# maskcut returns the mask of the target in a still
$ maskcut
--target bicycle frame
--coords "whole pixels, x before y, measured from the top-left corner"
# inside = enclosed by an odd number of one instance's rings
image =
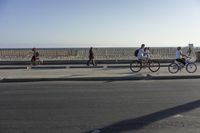
[[[192,58],[186,58],[185,62],[185,66],[183,63],[176,60],[173,60],[175,61],[171,63],[168,67],[169,72],[175,74],[173,73],[177,73],[180,69],[180,72],[184,67],[188,73],[192,73],[196,72],[197,68],[197,67],[194,62],[193,63],[190,59]]]
[[[175,60],[174,64],[175,63],[179,66],[179,70],[183,69],[186,65],[187,67],[187,64],[191,63],[195,63],[191,61],[191,58],[185,58],[185,65],[182,63],[176,60]]]
[[[143,67],[143,69],[148,67],[151,72],[157,72],[160,68],[160,63],[158,62],[156,62],[152,60],[148,59],[149,60],[137,60],[136,62],[132,62],[130,65],[130,67],[131,71],[135,72],[139,72]],[[152,67],[151,64],[151,63],[157,63],[155,64],[157,65],[153,64],[156,65]],[[133,69],[136,68],[136,70]]]
[[[144,68],[149,67],[149,60],[142,60],[141,63],[141,67]]]

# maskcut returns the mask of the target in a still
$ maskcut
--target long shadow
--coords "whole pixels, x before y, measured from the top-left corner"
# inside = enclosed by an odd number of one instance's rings
[[[132,119],[130,119],[118,122],[108,126],[104,127],[100,129],[100,133],[121,133],[125,131],[131,131],[138,130],[152,123],[169,117],[174,115],[179,114],[190,111],[199,107],[200,107],[200,100],[197,100],[195,101],[181,105],[167,109],[163,110],[157,112]],[[93,131],[88,131],[84,133],[90,133]]]

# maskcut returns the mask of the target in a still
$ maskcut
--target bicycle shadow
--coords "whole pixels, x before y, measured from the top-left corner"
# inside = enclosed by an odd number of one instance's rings
[[[133,131],[138,130],[146,126],[147,126],[152,123],[160,120],[165,119],[171,116],[173,116],[177,114],[179,114],[193,110],[199,107],[200,107],[200,100],[197,100],[195,101],[181,105],[167,109],[163,110],[157,112],[132,119],[124,120],[113,124],[102,128],[100,129],[100,133],[121,133],[127,131]],[[86,133],[92,133],[92,129],[91,131],[83,132]]]

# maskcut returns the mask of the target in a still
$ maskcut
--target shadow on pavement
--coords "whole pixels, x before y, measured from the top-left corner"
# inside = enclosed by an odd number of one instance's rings
[[[133,118],[135,119],[130,119],[118,122],[108,126],[104,127],[100,129],[100,133],[121,133],[127,131],[131,131],[138,130],[152,123],[169,117],[178,114],[190,111],[199,107],[200,107],[200,100],[197,100],[195,101],[181,105],[167,109],[163,110],[150,114],[141,117]],[[86,133],[92,133],[92,131],[93,130],[85,132]]]

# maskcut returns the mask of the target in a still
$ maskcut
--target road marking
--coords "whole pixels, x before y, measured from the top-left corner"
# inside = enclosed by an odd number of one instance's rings
[[[179,114],[172,117],[176,118],[180,118],[184,116]]]
[[[100,130],[97,130],[97,129],[91,132],[92,133],[100,133]]]

